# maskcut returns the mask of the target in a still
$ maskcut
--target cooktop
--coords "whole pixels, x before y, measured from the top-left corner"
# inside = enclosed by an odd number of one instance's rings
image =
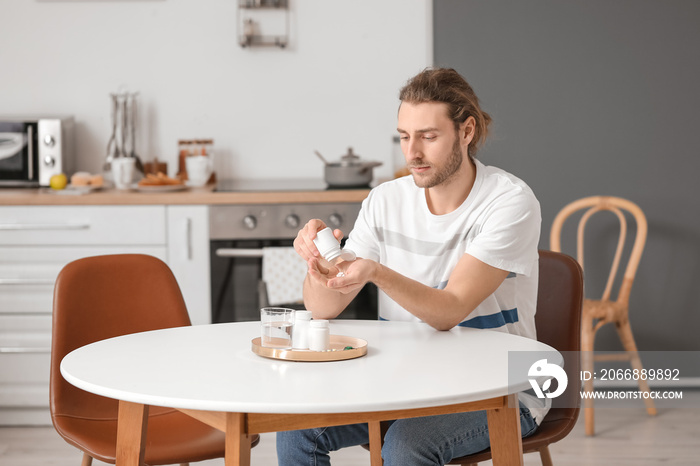
[[[271,179],[249,180],[228,179],[218,180],[215,191],[222,192],[253,192],[306,191],[325,191],[331,189],[362,189],[362,187],[356,187],[342,188],[336,187],[330,188],[323,179],[313,178],[308,179]],[[369,189],[369,185],[363,188]]]

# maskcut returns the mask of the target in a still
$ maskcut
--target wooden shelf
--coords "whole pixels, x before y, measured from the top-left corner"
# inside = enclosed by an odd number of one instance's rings
[[[282,48],[286,47],[288,43],[288,37],[284,36],[275,36],[256,35],[252,36],[239,36],[239,44],[241,47],[258,46],[276,46]]]
[[[289,45],[290,18],[289,4],[288,0],[239,0],[237,13],[238,43],[242,48],[261,46],[269,46],[283,48]],[[275,24],[277,20],[283,20],[284,24]],[[284,18],[279,17],[283,14]],[[263,25],[267,26],[261,29]]]
[[[244,9],[286,9],[288,6],[288,0],[257,0],[259,1],[251,0],[239,0],[239,8]]]

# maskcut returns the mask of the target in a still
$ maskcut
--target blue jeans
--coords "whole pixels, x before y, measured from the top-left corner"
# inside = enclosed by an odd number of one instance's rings
[[[490,446],[486,411],[469,412],[405,419],[393,421],[386,433],[382,453],[385,466],[428,466],[443,465],[455,458],[482,451]],[[282,432],[277,432],[277,443],[278,465],[283,466],[330,466],[329,452],[346,447],[369,443],[367,423],[350,425]],[[537,426],[528,409],[520,403],[520,416],[522,437],[526,437],[534,433]]]

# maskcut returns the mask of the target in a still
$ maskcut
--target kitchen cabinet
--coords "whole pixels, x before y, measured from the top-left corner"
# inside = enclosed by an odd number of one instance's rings
[[[209,240],[209,207],[205,205],[167,206],[167,232],[168,236],[167,245],[168,263],[179,284],[189,312],[193,325],[211,323],[210,263]]]
[[[193,322],[200,324],[210,322],[209,272],[208,207],[203,205],[175,206],[156,205],[134,206],[111,206],[0,206],[0,425],[35,425],[50,424],[48,391],[53,290],[56,277],[64,265],[79,258],[96,255],[127,253],[141,253],[155,256],[169,264],[180,285]]]

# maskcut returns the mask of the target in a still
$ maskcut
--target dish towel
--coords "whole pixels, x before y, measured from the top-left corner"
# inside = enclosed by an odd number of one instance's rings
[[[268,299],[270,305],[290,304],[303,302],[303,284],[307,271],[307,264],[292,247],[263,247],[262,278],[267,287]]]

